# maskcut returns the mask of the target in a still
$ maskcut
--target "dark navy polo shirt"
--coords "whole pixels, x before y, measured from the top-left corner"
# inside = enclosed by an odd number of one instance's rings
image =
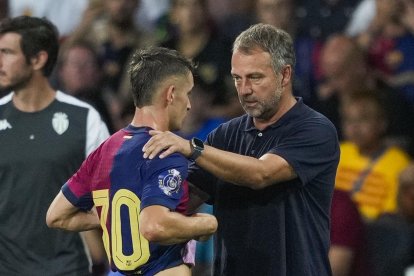
[[[215,241],[214,275],[313,275],[322,276],[331,274],[328,256],[329,241],[330,207],[339,155],[339,146],[335,127],[327,118],[305,105],[300,97],[298,102],[281,118],[274,124],[261,131],[255,128],[251,116],[245,115],[231,120],[221,125],[207,137],[207,144],[223,150],[258,158],[267,153],[272,153],[283,157],[294,169],[299,178],[286,182],[278,183],[260,190],[237,186],[223,181],[206,172],[193,164],[190,169],[189,180],[210,195],[210,201],[214,206],[214,214],[218,217],[219,226]]]

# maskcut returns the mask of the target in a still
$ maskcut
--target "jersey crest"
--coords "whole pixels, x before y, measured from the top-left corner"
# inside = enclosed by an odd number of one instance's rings
[[[57,134],[61,135],[62,134],[68,129],[69,123],[68,115],[62,112],[58,112],[53,115],[52,124],[53,127]]]
[[[174,193],[178,193],[179,190],[181,186],[182,180],[181,175],[179,171],[175,169],[171,169],[170,171],[169,169],[167,175],[159,175],[158,180],[159,184],[159,188],[167,195],[170,196]]]
[[[11,129],[12,127],[8,121],[6,120],[8,119],[2,119],[4,120],[0,120],[0,130],[2,130]]]

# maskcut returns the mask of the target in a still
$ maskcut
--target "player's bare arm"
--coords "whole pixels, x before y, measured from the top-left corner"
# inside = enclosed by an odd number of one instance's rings
[[[140,214],[140,231],[145,238],[149,241],[166,245],[180,243],[193,239],[204,241],[208,239],[217,229],[217,221],[215,217],[209,214],[196,213],[190,216],[185,216],[179,213],[170,211],[168,208],[160,205],[152,205],[143,209]]]
[[[60,191],[51,204],[48,210],[46,217],[46,222],[48,227],[62,229],[72,231],[84,231],[89,230],[96,229],[100,228],[100,224],[98,216],[95,208],[93,208],[89,211],[85,212],[72,205],[66,198],[61,191]]]
[[[290,164],[283,158],[274,154],[266,154],[258,159],[253,157],[245,156],[217,149],[206,145],[201,155],[197,158],[196,163],[201,167],[220,178],[236,185],[245,186],[254,189],[261,189],[274,184],[296,178],[297,176]],[[152,137],[143,148],[144,157],[152,159],[160,153],[159,158],[163,158],[177,151],[187,157],[191,155],[191,149],[190,142],[171,132],[149,131]]]

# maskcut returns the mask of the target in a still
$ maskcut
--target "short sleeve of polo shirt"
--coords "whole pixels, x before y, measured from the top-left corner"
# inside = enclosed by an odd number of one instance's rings
[[[141,210],[150,205],[163,205],[171,210],[175,210],[184,196],[184,188],[183,190],[184,181],[187,177],[188,173],[188,161],[182,156],[178,154],[173,154],[164,159],[156,158],[147,161],[145,166],[142,168],[143,182],[141,201]]]
[[[332,164],[337,164],[339,156],[339,149],[336,131],[333,125],[324,116],[314,117],[315,118],[306,119],[301,122],[295,127],[291,128],[276,146],[267,152],[273,153],[282,157],[292,166],[304,186],[322,172],[331,169]]]

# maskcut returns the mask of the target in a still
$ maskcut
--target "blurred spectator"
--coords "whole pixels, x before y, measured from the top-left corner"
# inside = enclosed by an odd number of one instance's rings
[[[139,0],[103,0],[101,1],[92,1],[84,14],[81,22],[76,30],[68,37],[69,41],[84,40],[88,41],[93,44],[96,48],[103,63],[105,85],[115,92],[117,92],[124,72],[125,66],[132,52],[135,48],[139,48],[151,45],[153,42],[148,34],[137,28],[134,23],[135,17],[134,17],[139,5]]]
[[[122,108],[128,101],[132,101],[129,87],[128,75],[125,69],[129,59],[134,49],[148,46],[154,44],[154,39],[147,33],[136,27],[135,22],[135,15],[139,6],[140,0],[104,0],[100,1],[92,1],[84,14],[81,22],[78,27],[67,40],[68,44],[78,40],[85,40],[92,44],[98,52],[99,57],[102,63],[103,73],[102,84],[105,89],[114,93],[108,93],[106,99],[109,106],[109,110],[114,121],[114,127],[116,131],[124,126],[121,121]]]
[[[370,2],[374,7],[374,13],[367,26],[355,33],[359,43],[367,52],[371,63],[374,69],[378,71],[389,84],[402,92],[407,101],[414,107],[414,37],[413,33],[414,29],[414,2],[410,0],[398,0],[394,1],[382,0],[377,0]]]
[[[8,0],[0,0],[0,20],[4,19],[4,18],[8,17]],[[4,89],[0,88],[0,98],[6,95],[9,91],[8,91]]]
[[[220,32],[226,40],[230,41],[234,41],[237,35],[249,27],[254,23],[254,13],[252,13],[256,0],[209,0],[209,9],[212,13],[214,18],[218,24]]]
[[[229,88],[230,76],[231,45],[224,42],[219,35],[216,28],[207,11],[206,1],[202,0],[173,0],[170,13],[170,20],[175,29],[175,33],[165,41],[161,43],[161,46],[176,49],[188,58],[192,59],[197,64],[196,81],[204,83],[204,87],[213,95],[213,105],[208,109],[203,110],[211,117],[232,117],[242,113],[237,97],[237,93],[231,93],[232,89]]]
[[[59,88],[69,94],[87,102],[96,108],[102,117],[109,129],[110,133],[114,132],[113,122],[104,99],[104,94],[105,92],[102,86],[102,74],[100,61],[96,52],[92,45],[87,42],[78,41],[70,44],[64,44],[59,57],[57,71]]]
[[[368,225],[368,231],[370,255],[373,262],[376,276],[405,275],[408,267],[412,267],[414,263],[414,165],[412,162],[407,168],[403,170],[399,176],[398,203],[398,209],[397,213],[391,214],[385,214],[381,216],[375,221]]]
[[[95,1],[101,1],[99,0],[58,0],[60,1],[52,0],[9,0],[9,13],[11,17],[22,15],[26,15],[40,17],[45,17],[55,24],[59,31],[61,39],[63,39],[71,33],[77,26],[80,23],[83,13],[87,7],[89,2]]]
[[[296,0],[298,7],[296,13],[299,21],[299,34],[302,35],[310,36],[321,41],[323,41],[332,34],[344,31],[346,26],[349,21],[354,9],[361,0]]]
[[[331,211],[331,244],[329,252],[329,258],[331,265],[333,276],[370,276],[372,273],[366,250],[366,236],[364,224],[357,208],[347,192],[335,189],[333,195]]]
[[[370,24],[376,13],[376,0],[362,0],[355,8],[345,30],[346,34],[353,37],[356,36],[367,29]]]
[[[0,20],[1,20],[9,16],[9,0],[0,0]]]
[[[376,91],[363,90],[352,94],[341,108],[342,126],[345,140],[340,144],[341,155],[336,178],[336,188],[349,192],[354,202],[356,203],[361,214],[366,221],[372,221],[382,214],[396,211],[397,183],[399,173],[408,165],[410,159],[408,155],[401,149],[393,145],[388,145],[385,135],[388,122],[387,116],[382,103]]]
[[[257,0],[256,2],[255,11],[256,21],[263,23],[270,24],[286,31],[291,35],[294,40],[294,45],[296,58],[295,75],[293,85],[295,96],[301,96],[305,102],[311,105],[315,97],[315,77],[314,58],[319,47],[317,40],[307,35],[299,35],[297,32],[297,20],[295,20],[296,0]]]
[[[353,39],[341,34],[335,34],[328,39],[322,50],[320,58],[322,77],[318,89],[318,99],[314,104],[314,108],[327,116],[337,127],[339,138],[342,139],[342,129],[341,122],[339,118],[339,111],[341,107],[354,91],[362,90],[366,89],[375,91],[381,99],[385,110],[388,114],[388,118],[389,122],[386,135],[412,154],[414,152],[412,140],[414,127],[414,118],[413,111],[407,102],[398,92],[387,85],[368,65],[366,56],[355,41]]]
[[[295,37],[297,30],[297,22],[295,19],[295,11],[296,7],[295,0],[257,0],[255,5],[256,17],[257,21],[263,23],[272,25],[282,29],[288,32],[291,36]]]
[[[147,32],[151,32],[155,31],[156,27],[156,22],[164,15],[168,12],[170,5],[170,0],[140,0],[140,4],[135,16],[136,24],[140,27]]]

